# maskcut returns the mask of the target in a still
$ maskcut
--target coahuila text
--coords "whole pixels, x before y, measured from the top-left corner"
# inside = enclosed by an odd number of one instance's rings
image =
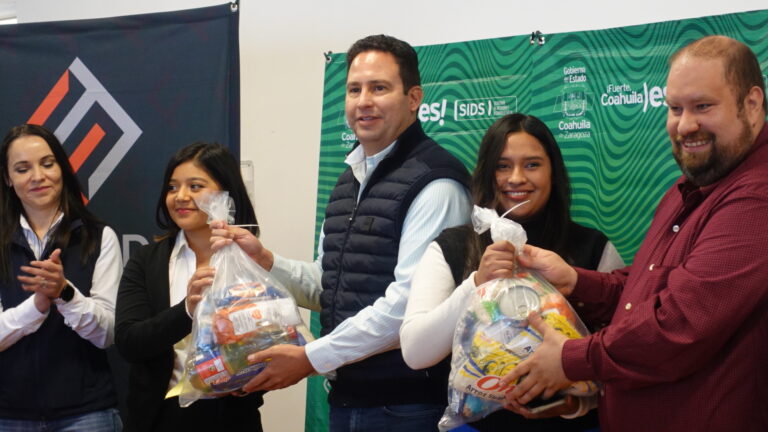
[[[643,112],[647,111],[649,105],[654,108],[665,106],[666,87],[653,86],[649,88],[648,84],[644,82],[642,92],[633,89],[626,83],[617,85],[613,84],[606,85],[606,93],[601,93],[600,101],[603,106],[616,105],[643,105]]]
[[[591,121],[583,119],[579,121],[574,120],[570,121],[560,121],[558,124],[558,130],[585,130],[591,129]]]

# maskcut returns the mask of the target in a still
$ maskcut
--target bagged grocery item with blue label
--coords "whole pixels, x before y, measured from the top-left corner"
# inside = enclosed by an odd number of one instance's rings
[[[301,318],[295,300],[269,273],[257,264],[236,244],[232,243],[215,252],[210,259],[210,266],[216,269],[211,287],[204,291],[203,296],[195,311],[192,330],[192,340],[188,347],[184,374],[179,402],[181,406],[187,406],[199,399],[218,397],[238,390],[265,367],[265,363],[250,364],[247,359],[248,355],[278,344],[304,345],[313,338]],[[209,220],[228,220],[228,215],[234,213],[232,201],[226,191],[208,194],[196,201],[197,207],[209,215]]]
[[[565,298],[541,276],[530,270],[518,267],[514,278],[496,279],[480,285],[471,296],[466,310],[459,319],[454,335],[451,370],[448,389],[448,406],[439,423],[440,430],[444,431],[482,418],[493,412],[503,408],[504,396],[514,386],[501,386],[501,379],[532,353],[544,339],[541,334],[528,325],[527,318],[530,312],[538,312],[546,323],[570,338],[577,338],[589,335],[588,331]],[[472,219],[475,230],[480,234],[490,228],[493,242],[506,240],[514,246],[516,251],[521,251],[527,239],[524,229],[518,223],[498,215],[494,210],[476,207],[473,212]],[[561,393],[576,396],[590,396],[597,391],[597,384],[588,380],[575,383]]]

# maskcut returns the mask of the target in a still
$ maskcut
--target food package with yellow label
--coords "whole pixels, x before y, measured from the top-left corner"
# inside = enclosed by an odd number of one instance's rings
[[[510,372],[523,360],[533,353],[543,340],[542,335],[528,325],[527,319],[529,312],[539,312],[546,323],[571,339],[587,335],[588,331],[564,297],[542,278],[531,272],[523,271],[518,273],[516,278],[493,280],[477,288],[467,309],[459,320],[454,336],[452,359],[452,368],[449,378],[449,405],[440,423],[441,430],[449,430],[462,424],[478,420],[503,407],[504,395],[514,387],[501,385],[501,378]],[[597,391],[597,384],[588,380],[576,383],[562,392],[576,396],[589,396]]]
[[[590,333],[567,301],[553,286],[535,272],[518,268],[514,277],[492,280],[476,288],[458,322],[454,335],[452,354],[452,364],[449,380],[449,404],[439,424],[440,430],[449,430],[463,424],[478,420],[503,407],[505,394],[513,388],[514,384],[507,386],[501,385],[501,378],[510,372],[542,343],[543,337],[528,324],[527,317],[532,312],[538,312],[546,323],[569,338],[580,338]],[[525,234],[521,227],[513,221],[498,217],[493,210],[493,217],[489,218],[493,237],[494,229],[503,224],[507,235],[513,231],[517,236],[515,248],[520,251],[525,241]],[[575,382],[571,387],[561,391],[574,396],[591,396],[598,390],[596,382]],[[477,207],[473,219],[477,230]]]

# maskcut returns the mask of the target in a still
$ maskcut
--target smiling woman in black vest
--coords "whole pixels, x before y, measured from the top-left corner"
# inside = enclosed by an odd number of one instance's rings
[[[122,427],[115,407],[117,402],[105,351],[113,341],[115,296],[122,268],[122,262],[116,234],[97,219],[85,206],[80,186],[60,142],[50,131],[38,125],[22,125],[13,128],[4,138],[0,152],[0,170],[4,185],[0,192],[0,369],[0,430],[26,431],[57,430],[120,431]]]
[[[506,216],[522,225],[527,234],[529,244],[553,250],[569,262],[582,267],[607,271],[624,266],[622,259],[603,233],[573,222],[570,215],[570,185],[564,162],[557,143],[546,125],[534,116],[517,113],[499,118],[487,131],[480,145],[477,164],[472,177],[471,188],[474,203],[480,207],[494,208],[500,215],[512,209]],[[507,242],[492,243],[489,231],[478,236],[470,225],[445,229],[425,252],[414,275],[412,289],[400,334],[402,352],[407,364],[416,369],[425,368],[444,360],[450,353],[454,330],[459,316],[466,308],[468,297],[477,285],[499,277],[512,277],[514,255]],[[597,427],[597,417],[589,400],[569,399],[569,403],[537,415],[551,418],[529,419],[502,409],[471,425],[481,431],[584,431]]]

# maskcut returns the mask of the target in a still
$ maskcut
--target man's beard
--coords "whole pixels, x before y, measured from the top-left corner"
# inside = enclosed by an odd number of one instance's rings
[[[743,127],[735,143],[718,143],[716,135],[705,131],[697,132],[688,136],[676,136],[673,142],[672,149],[673,155],[682,172],[690,182],[699,187],[711,184],[719,180],[728,174],[741,162],[751,149],[754,139],[751,135],[748,121],[744,115],[740,112],[738,119]],[[685,152],[681,143],[686,140],[712,140],[710,153],[701,154]]]

